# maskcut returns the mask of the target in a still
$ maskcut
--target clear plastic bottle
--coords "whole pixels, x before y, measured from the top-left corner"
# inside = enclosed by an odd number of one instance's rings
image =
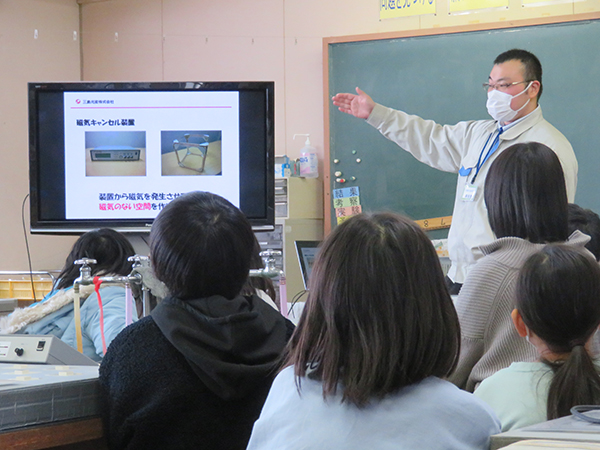
[[[300,176],[308,178],[314,178],[318,177],[318,159],[315,147],[312,147],[310,143],[309,134],[294,134],[294,140],[296,136],[306,136],[305,146],[301,149],[300,166]]]

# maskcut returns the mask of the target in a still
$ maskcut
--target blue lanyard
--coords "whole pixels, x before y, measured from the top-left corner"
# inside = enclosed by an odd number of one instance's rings
[[[475,174],[471,181],[472,185],[475,181],[477,176],[481,168],[493,153],[498,149],[499,145],[499,137],[504,131],[502,127],[500,127],[497,134],[490,147],[482,162],[481,159],[490,139],[494,133],[492,132],[488,137],[485,143],[478,159],[477,165],[475,166],[476,170]]]

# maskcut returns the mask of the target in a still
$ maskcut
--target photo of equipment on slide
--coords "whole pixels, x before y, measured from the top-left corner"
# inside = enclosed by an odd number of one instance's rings
[[[222,132],[214,130],[180,130],[176,131],[161,131],[161,164],[163,176],[208,175],[222,175],[222,152],[221,148],[222,138]]]
[[[146,176],[146,133],[142,131],[133,131],[103,132],[85,131],[85,156],[86,162],[85,169],[87,177],[104,176]]]

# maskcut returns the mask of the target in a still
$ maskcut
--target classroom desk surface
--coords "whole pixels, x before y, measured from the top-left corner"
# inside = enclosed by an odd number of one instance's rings
[[[523,440],[536,439],[588,443],[600,443],[600,424],[595,424],[570,416],[564,417],[544,422],[519,429],[509,431],[492,436],[491,441],[490,450],[500,449],[512,443]],[[588,413],[600,419],[600,411]]]
[[[24,449],[31,450],[55,448],[64,450],[71,449],[105,449],[100,412],[100,388],[98,378],[98,366],[63,366],[32,364],[20,364],[0,363],[0,449]]]

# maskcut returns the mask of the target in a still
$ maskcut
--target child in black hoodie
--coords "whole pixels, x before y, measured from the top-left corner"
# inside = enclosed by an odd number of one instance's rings
[[[280,356],[293,330],[293,324],[256,296],[243,296],[239,294],[247,279],[255,240],[250,224],[241,212],[227,200],[211,193],[195,192],[176,198],[162,210],[155,221],[150,236],[150,255],[156,277],[168,286],[170,294],[150,315],[123,330],[111,344],[100,368],[100,376],[105,408],[105,426],[110,449],[245,449],[254,423],[258,417],[276,371]]]

